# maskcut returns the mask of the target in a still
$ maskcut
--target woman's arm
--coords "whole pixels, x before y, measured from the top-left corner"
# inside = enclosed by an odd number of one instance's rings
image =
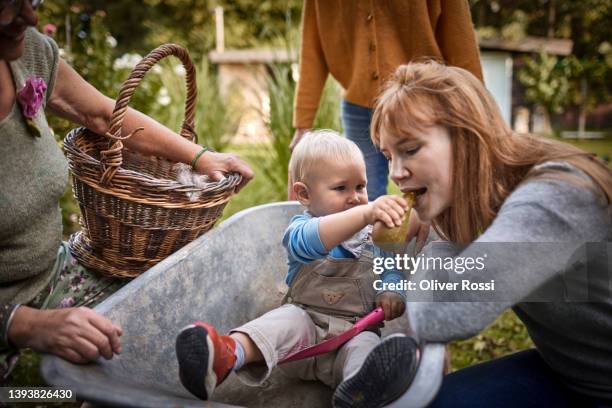
[[[87,82],[71,67],[64,60],[60,60],[56,82],[47,106],[51,113],[84,126],[99,134],[105,134],[116,102],[105,96]],[[133,109],[129,109],[124,121],[122,132],[125,136],[139,127],[144,127],[143,131],[124,141],[126,146],[143,154],[164,157],[170,160],[189,164],[202,147],[189,141],[147,116]],[[237,172],[243,176],[243,181],[240,187],[246,184],[254,175],[249,166],[235,155],[211,152],[205,152],[197,162],[196,171],[208,175],[214,180],[220,179],[224,173]]]
[[[326,64],[319,34],[317,19],[314,0],[306,0],[304,4],[302,16],[301,47],[300,52],[299,78],[295,94],[293,126],[298,129],[307,129],[311,128],[316,115],[323,89],[328,76],[329,70]],[[299,140],[291,143],[295,146]]]
[[[424,268],[422,263],[411,279],[418,289],[421,281],[457,284],[460,290],[463,279],[485,283],[495,280],[494,292],[463,292],[455,290],[449,292],[409,291],[407,309],[412,329],[423,340],[444,342],[471,337],[481,331],[506,309],[517,304],[563,273],[573,265],[569,260],[576,249],[587,241],[604,241],[611,226],[607,211],[590,190],[573,185],[567,182],[542,180],[529,182],[520,187],[506,200],[493,224],[477,240],[462,251],[451,244],[433,243],[425,249],[426,256],[457,259],[485,257],[483,270],[460,274],[448,268]],[[556,293],[543,293],[548,296]]]
[[[442,0],[440,4],[441,10],[440,15],[435,28],[436,39],[443,57],[447,65],[463,68],[469,71],[483,82],[483,75],[480,60],[478,44],[474,30],[468,2],[463,0]]]

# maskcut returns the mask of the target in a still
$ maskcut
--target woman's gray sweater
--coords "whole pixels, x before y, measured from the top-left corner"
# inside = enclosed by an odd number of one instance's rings
[[[472,244],[462,249],[452,245],[431,243],[424,249],[425,257],[480,257],[486,252],[485,268],[479,277],[483,282],[496,281],[495,292],[466,293],[455,292],[408,292],[408,316],[413,330],[420,339],[432,342],[445,342],[474,336],[492,322],[506,309],[511,307],[525,324],[541,356],[568,386],[581,393],[612,400],[612,219],[610,208],[588,188],[565,180],[533,179],[522,184],[507,198],[491,226]],[[446,269],[430,270],[418,268],[410,279],[418,285],[421,280],[437,280],[441,282],[457,282],[459,286],[469,275]],[[548,162],[539,167],[580,177],[584,182],[590,182],[587,176],[566,163]],[[587,284],[567,279],[573,273],[587,278]],[[587,241],[600,243],[586,249],[587,257],[574,255],[584,254]]]

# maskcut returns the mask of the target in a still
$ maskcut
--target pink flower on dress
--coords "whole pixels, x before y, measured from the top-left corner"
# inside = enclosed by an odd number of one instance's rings
[[[67,308],[71,307],[76,303],[74,299],[75,298],[69,297],[68,298],[64,298],[60,301],[59,308]]]
[[[24,86],[17,94],[17,100],[21,108],[22,115],[24,116],[27,127],[31,134],[37,137],[41,136],[41,130],[36,123],[35,118],[39,110],[42,105],[44,96],[48,86],[42,78],[30,77],[27,80]]]
[[[43,28],[43,33],[48,36],[53,37],[55,36],[57,29],[57,28],[54,24],[50,23],[47,23]]]
[[[27,119],[34,119],[42,104],[45,93],[47,89],[47,85],[42,78],[30,77],[27,80],[24,86],[17,94],[17,99],[20,105],[23,116]]]

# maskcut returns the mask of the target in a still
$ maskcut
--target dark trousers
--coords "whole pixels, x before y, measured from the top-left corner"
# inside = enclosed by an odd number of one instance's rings
[[[531,349],[459,370],[445,377],[440,391],[431,407],[476,408],[482,407],[495,408],[549,407],[560,408],[571,407],[590,408],[605,408],[612,407],[612,403],[589,398],[572,391],[561,382],[558,377],[544,361],[536,350]]]

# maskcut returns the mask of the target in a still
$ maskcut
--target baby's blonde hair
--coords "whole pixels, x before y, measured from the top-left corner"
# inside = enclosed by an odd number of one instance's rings
[[[306,133],[293,151],[289,164],[289,176],[291,184],[300,181],[304,181],[315,165],[320,164],[322,160],[346,161],[355,162],[357,161],[364,162],[363,156],[357,145],[353,142],[345,138],[335,131],[326,129],[313,131]]]

